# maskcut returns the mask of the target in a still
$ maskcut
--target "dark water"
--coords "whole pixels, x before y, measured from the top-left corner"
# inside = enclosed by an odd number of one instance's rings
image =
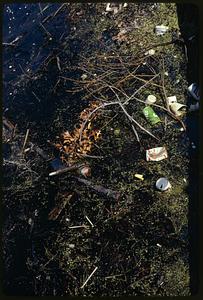
[[[23,75],[27,77],[37,71],[49,55],[51,51],[66,39],[69,29],[68,23],[65,17],[66,9],[60,12],[60,16],[54,17],[50,23],[50,19],[43,23],[45,19],[53,14],[61,7],[62,3],[53,3],[55,4],[47,3],[43,4],[37,3],[39,4],[10,4],[4,5],[3,20],[3,41],[4,45],[3,58],[3,69],[4,91],[4,104],[9,100],[15,100],[15,95],[16,93],[14,85],[21,77]],[[13,43],[16,46],[9,45]]]

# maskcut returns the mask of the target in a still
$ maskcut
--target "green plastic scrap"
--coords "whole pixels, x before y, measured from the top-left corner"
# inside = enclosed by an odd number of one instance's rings
[[[146,106],[143,110],[143,112],[146,118],[151,124],[152,125],[154,125],[162,121],[160,119],[159,117],[150,106]]]

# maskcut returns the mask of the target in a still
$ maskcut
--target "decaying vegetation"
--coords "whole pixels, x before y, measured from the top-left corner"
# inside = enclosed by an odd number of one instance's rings
[[[188,243],[188,151],[189,143],[185,129],[186,114],[179,118],[170,110],[167,100],[168,96],[176,95],[180,103],[186,104],[186,88],[187,88],[184,45],[179,35],[175,4],[130,4],[117,13],[106,12],[106,4],[76,4],[64,5],[61,10],[66,9],[68,22],[70,22],[70,34],[65,44],[59,45],[55,55],[50,57],[37,73],[19,84],[18,94],[24,97],[31,91],[46,89],[47,82],[51,82],[46,101],[40,95],[40,104],[35,100],[35,105],[22,104],[28,108],[23,110],[21,102],[12,105],[6,117],[17,126],[9,141],[10,153],[4,160],[4,184],[3,189],[4,223],[3,236],[5,276],[4,286],[7,294],[45,295],[119,296],[128,295],[173,296],[190,294],[189,280]],[[146,97],[150,94],[156,95],[157,101],[152,106],[161,119],[161,123],[152,127],[143,116]],[[168,159],[158,162],[146,162],[146,149],[165,145],[169,154]],[[168,177],[173,188],[163,193],[155,189],[155,182],[160,177]],[[162,23],[170,27],[164,36],[157,36],[154,32],[154,26]],[[33,107],[37,110],[47,110],[47,118],[30,116]],[[136,173],[143,174],[144,181],[135,177]],[[49,79],[55,69],[53,82]],[[52,111],[48,107],[48,99],[51,103]],[[54,18],[61,15],[59,10]],[[22,251],[18,250],[21,244]],[[150,54],[152,48],[155,52]]]

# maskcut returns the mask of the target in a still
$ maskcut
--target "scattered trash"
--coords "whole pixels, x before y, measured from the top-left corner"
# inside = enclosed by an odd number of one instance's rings
[[[69,248],[74,249],[75,248],[75,244],[69,244],[69,246],[68,244]]]
[[[174,103],[177,103],[177,99],[176,96],[169,96],[171,97],[167,97],[168,102],[169,106]]]
[[[161,25],[159,25],[155,27],[155,32],[157,35],[161,35],[165,34],[168,30],[169,28],[167,26]]]
[[[147,99],[146,99],[145,103],[150,105],[151,104],[155,103],[156,101],[156,96],[152,95],[148,95]]]
[[[161,122],[160,118],[158,116],[150,106],[148,106],[144,108],[143,111],[144,114],[147,120],[153,125],[157,124],[157,123]]]
[[[171,111],[176,115],[174,116],[181,117],[186,111],[186,107],[187,109],[186,105],[178,103],[177,101],[176,103],[172,103],[170,106]]]
[[[191,112],[199,110],[199,103],[195,103],[197,104],[191,104],[188,111]]]
[[[165,191],[169,189],[170,187],[171,189],[171,185],[167,178],[161,177],[163,178],[159,178],[156,182],[156,188],[161,191]]]
[[[154,55],[155,54],[155,50],[154,49],[150,49],[150,50],[145,52],[145,55]]]
[[[143,175],[141,174],[135,174],[134,176],[139,179],[143,181],[144,179]]]
[[[81,77],[82,80],[88,79],[86,78],[88,77],[87,74],[82,74]]]
[[[199,92],[199,88],[197,84],[196,83],[192,83],[188,88],[188,91],[193,98],[197,101],[201,100],[200,99]]]
[[[155,244],[160,248],[162,247],[159,243]]]
[[[112,12],[112,10],[114,14],[115,14],[122,10],[122,8],[128,7],[127,6],[128,4],[126,3],[122,4],[123,3],[118,4],[120,3],[107,3],[106,8],[106,12]]]
[[[165,73],[164,71],[164,75],[167,76],[170,74],[166,71]]]
[[[168,156],[167,151],[165,147],[157,147],[155,148],[151,148],[153,149],[146,150],[146,160],[149,161],[158,161],[168,158]]]

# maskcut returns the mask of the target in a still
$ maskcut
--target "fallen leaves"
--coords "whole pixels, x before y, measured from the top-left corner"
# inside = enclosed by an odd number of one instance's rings
[[[57,149],[61,151],[61,158],[66,164],[70,165],[76,161],[85,154],[90,153],[96,141],[101,138],[101,131],[95,128],[93,122],[97,117],[98,113],[93,114],[90,119],[88,119],[90,114],[95,108],[99,106],[98,102],[95,101],[90,103],[89,107],[84,109],[80,114],[79,119],[79,124],[75,128],[72,133],[68,131],[63,132],[60,137],[58,142],[54,144]],[[87,121],[87,125],[85,129],[83,129],[83,123]],[[82,137],[80,142],[81,129],[82,131]]]

